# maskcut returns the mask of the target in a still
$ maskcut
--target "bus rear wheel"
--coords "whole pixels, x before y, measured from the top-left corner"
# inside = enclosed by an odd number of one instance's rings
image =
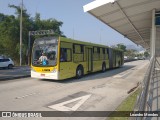
[[[105,72],[106,70],[106,64],[104,62],[102,65],[102,72]]]
[[[78,79],[82,77],[83,75],[83,67],[79,66],[76,71],[76,78],[78,78]]]

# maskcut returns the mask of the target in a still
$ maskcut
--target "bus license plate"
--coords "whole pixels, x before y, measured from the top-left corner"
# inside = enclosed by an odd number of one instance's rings
[[[41,74],[41,76],[45,76],[45,74]]]

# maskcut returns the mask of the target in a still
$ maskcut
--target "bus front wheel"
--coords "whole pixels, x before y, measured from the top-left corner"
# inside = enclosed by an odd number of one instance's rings
[[[78,78],[78,79],[82,77],[83,75],[83,67],[82,66],[78,66],[76,72],[76,78]]]

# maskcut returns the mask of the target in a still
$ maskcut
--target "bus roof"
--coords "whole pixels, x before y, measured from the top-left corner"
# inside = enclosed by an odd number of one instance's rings
[[[104,47],[110,48],[114,50],[123,51],[116,48],[112,48],[106,45],[96,44],[97,43],[86,42],[78,40],[75,40],[70,38],[60,37],[60,41],[67,42],[75,43],[78,44],[82,44],[95,46]]]
[[[77,40],[76,40],[69,38],[60,37],[60,41],[69,42],[80,44],[90,45],[94,46],[107,47],[109,47],[104,45],[94,43],[88,42]]]

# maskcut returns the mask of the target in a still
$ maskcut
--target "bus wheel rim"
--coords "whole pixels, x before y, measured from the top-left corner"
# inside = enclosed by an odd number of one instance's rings
[[[104,72],[106,69],[104,65],[102,69]]]
[[[78,76],[81,76],[82,75],[82,71],[79,69],[77,72]]]

